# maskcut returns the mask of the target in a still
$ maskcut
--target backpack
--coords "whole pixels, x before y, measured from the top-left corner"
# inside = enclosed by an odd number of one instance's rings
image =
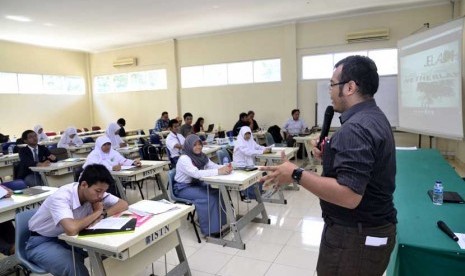
[[[159,151],[155,146],[148,144],[149,145],[145,145],[140,149],[142,150],[142,154],[141,156],[143,160],[161,161]]]
[[[281,130],[279,126],[275,125],[272,126],[268,128],[268,132],[273,136],[273,139],[275,143],[282,143],[283,139],[281,135]]]

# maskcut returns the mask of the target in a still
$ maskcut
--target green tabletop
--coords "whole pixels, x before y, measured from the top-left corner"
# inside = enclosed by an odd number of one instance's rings
[[[397,246],[392,255],[387,275],[465,275],[465,250],[460,249],[458,244],[441,231],[436,224],[438,220],[443,220],[455,232],[465,233],[465,205],[445,203],[440,206],[434,205],[426,192],[434,187],[435,180],[441,180],[445,191],[455,191],[465,198],[465,182],[459,177],[455,171],[444,159],[437,150],[422,150],[397,150],[397,159],[396,190],[394,196],[395,207],[398,211]]]

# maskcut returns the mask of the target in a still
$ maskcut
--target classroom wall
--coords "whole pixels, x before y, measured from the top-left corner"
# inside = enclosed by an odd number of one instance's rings
[[[42,95],[10,94],[0,94],[0,133],[9,134],[11,138],[14,134],[18,137],[25,129],[31,129],[38,123],[42,124],[46,131],[57,131],[64,130],[68,125],[72,124],[78,128],[90,126],[89,105],[89,101],[88,94],[82,95]],[[4,41],[0,41],[0,72],[31,73],[46,74],[69,75],[82,76],[86,78],[88,63],[88,54],[83,52],[54,49],[9,42]]]
[[[171,117],[176,117],[178,112],[177,107],[177,85],[175,61],[175,41],[167,41],[159,43],[92,54],[90,58],[90,72],[92,76],[158,69],[167,69],[168,85],[168,89],[151,91],[114,93],[104,94],[93,93],[92,97],[93,101],[93,122],[98,125],[104,128],[111,122],[116,122],[117,118],[124,117],[126,120],[126,128],[128,130],[141,128],[145,129],[152,128],[163,111],[168,111]],[[112,64],[115,60],[130,57],[137,57],[137,66],[115,68]]]
[[[180,89],[181,112],[191,112],[196,117],[200,116],[205,118],[205,124],[214,123],[216,127],[220,124],[222,129],[231,131],[241,112],[255,110],[255,118],[262,127],[274,124],[282,125],[291,112],[297,105],[296,88],[295,25],[290,23],[289,25],[246,31],[180,40],[178,44],[178,55],[179,67],[210,64],[234,62],[264,59],[281,58],[281,82],[248,84],[221,86]]]

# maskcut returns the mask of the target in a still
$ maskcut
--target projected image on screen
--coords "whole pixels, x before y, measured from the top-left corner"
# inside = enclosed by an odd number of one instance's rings
[[[401,58],[401,66],[403,72],[401,82],[403,92],[402,96],[402,105],[406,107],[432,108],[453,107],[459,106],[460,94],[459,96],[460,88],[460,76],[459,43],[456,41],[446,45],[440,46],[406,57]],[[413,65],[423,64],[423,68],[413,66]]]
[[[406,38],[398,42],[399,55],[399,93],[398,97],[399,103],[399,128],[411,132],[455,139],[463,139],[462,100],[462,55],[463,19],[459,19]]]

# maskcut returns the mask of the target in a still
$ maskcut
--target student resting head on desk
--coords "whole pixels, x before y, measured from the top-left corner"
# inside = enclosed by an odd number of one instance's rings
[[[138,159],[134,160],[128,159],[124,157],[118,152],[111,147],[111,142],[109,138],[105,136],[102,136],[96,139],[95,147],[87,157],[86,161],[83,166],[84,170],[88,166],[92,164],[99,164],[103,165],[110,171],[117,171],[121,170],[121,166],[130,166],[132,165],[137,166],[141,166],[141,163]]]
[[[36,213],[29,221],[29,228],[31,235],[26,246],[26,252],[28,260],[34,263],[53,275],[74,275],[85,276],[90,274],[84,264],[84,260],[87,254],[83,249],[74,248],[74,257],[71,246],[57,237],[64,233],[71,236],[76,235],[82,230],[96,223],[100,220],[126,210],[128,206],[127,202],[110,194],[106,193],[109,187],[114,185],[114,181],[110,173],[103,165],[94,164],[86,167],[81,176],[78,183],[73,183],[62,186],[45,200]]]
[[[75,127],[68,127],[62,135],[60,140],[58,143],[57,147],[60,148],[68,148],[71,146],[79,146],[83,145],[83,142],[81,138],[77,135],[77,131]]]
[[[48,148],[42,145],[38,145],[38,136],[33,130],[27,130],[22,133],[22,139],[28,146],[19,149],[19,157],[20,159],[17,179],[23,179],[29,187],[43,185],[42,179],[38,173],[35,173],[29,169],[29,167],[40,166],[49,166],[51,162],[56,162],[56,157],[52,154],[51,154]]]
[[[210,187],[206,183],[199,180],[200,178],[208,176],[224,175],[232,172],[232,166],[223,166],[213,163],[202,151],[203,146],[199,137],[194,134],[190,134],[186,139],[184,143],[184,150],[176,165],[176,172],[173,190],[176,196],[193,201],[197,211],[201,231],[203,235],[209,235],[219,237],[222,225],[226,224],[226,214],[222,211],[220,215],[219,196],[219,191]],[[221,200],[223,206],[223,201]]]
[[[46,136],[44,129],[43,131],[43,127],[39,124],[33,127],[34,131],[38,136],[38,141],[41,142],[45,141],[49,141],[49,139],[47,135]]]
[[[110,123],[107,128],[105,132],[105,135],[110,139],[112,146],[113,149],[117,149],[122,147],[126,147],[127,145],[122,139],[119,135],[119,131],[121,127],[116,123]]]

